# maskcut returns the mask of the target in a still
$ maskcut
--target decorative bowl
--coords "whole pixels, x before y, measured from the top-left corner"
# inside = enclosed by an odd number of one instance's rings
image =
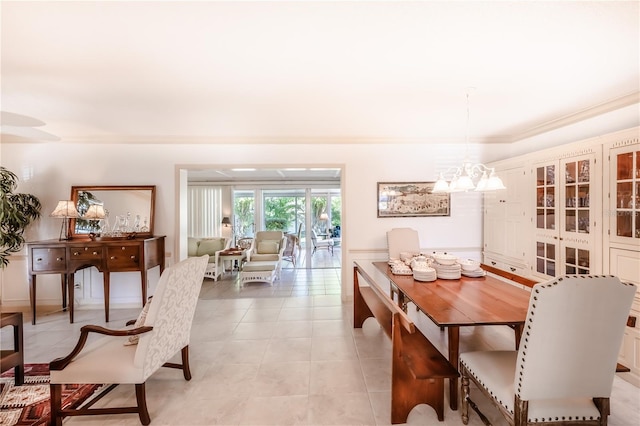
[[[457,259],[457,257],[453,255],[445,254],[436,254],[433,256],[436,261],[437,262],[442,265],[452,265],[456,263]]]
[[[465,259],[467,260],[459,260],[458,262],[461,266],[461,270],[470,272],[478,270],[480,266],[480,262],[475,260],[469,259]]]

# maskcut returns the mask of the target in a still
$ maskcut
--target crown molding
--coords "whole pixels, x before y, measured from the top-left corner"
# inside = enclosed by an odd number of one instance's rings
[[[226,145],[367,145],[378,144],[383,145],[462,144],[466,143],[463,139],[437,136],[411,137],[336,136],[318,137],[311,136],[279,137],[272,136],[260,137],[229,137],[178,135],[90,135],[79,137],[61,137],[55,141],[3,133],[0,139],[2,143],[53,143],[88,144],[161,144]],[[495,135],[484,137],[471,138],[470,143],[477,144],[509,144],[571,125],[633,105],[640,105],[640,90],[627,95],[584,109],[574,113],[535,125],[521,132],[507,135]]]
[[[601,115],[636,104],[640,104],[640,90],[627,95],[593,106],[571,114],[536,125],[524,131],[514,135],[510,138],[509,142],[515,142],[564,127]]]

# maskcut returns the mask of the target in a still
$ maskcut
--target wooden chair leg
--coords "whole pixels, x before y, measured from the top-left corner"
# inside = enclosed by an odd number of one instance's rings
[[[136,391],[136,397],[138,408],[138,412],[140,421],[144,426],[149,425],[151,421],[146,404],[146,400],[145,383],[135,385]]]
[[[461,412],[462,424],[467,425],[469,421],[469,415],[468,411],[469,407],[469,400],[468,402],[469,394],[469,379],[468,374],[465,368],[461,367],[461,400]]]
[[[522,401],[516,394],[514,405],[514,411],[513,426],[526,426],[528,423],[527,418],[528,420],[528,401]]]
[[[182,368],[184,377],[187,381],[191,380],[192,376],[190,370],[188,345],[181,349],[182,363]]]
[[[49,424],[52,426],[62,426],[62,418],[60,414],[61,406],[61,384],[50,384],[50,420]]]
[[[594,403],[600,412],[601,421],[600,422],[600,426],[607,426],[608,422],[608,417],[610,414],[610,398],[593,398]]]
[[[182,361],[180,364],[176,363],[167,363],[163,364],[163,367],[181,369],[183,373],[185,380],[191,380],[191,375],[189,362],[189,358],[188,345],[183,347],[181,351],[181,357]]]

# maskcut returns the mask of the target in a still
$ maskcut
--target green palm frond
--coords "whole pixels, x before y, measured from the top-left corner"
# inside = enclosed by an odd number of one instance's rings
[[[39,218],[41,214],[41,204],[38,198],[33,195],[13,192],[17,187],[18,180],[17,175],[3,167],[0,168],[0,268],[6,267],[9,263],[9,256],[13,253],[18,252],[22,247],[25,241],[23,236],[26,228],[33,222]]]

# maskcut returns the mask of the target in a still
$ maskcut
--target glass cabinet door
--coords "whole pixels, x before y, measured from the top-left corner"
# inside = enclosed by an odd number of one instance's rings
[[[555,277],[556,265],[556,244],[552,243],[546,243],[538,241],[536,244],[536,272],[553,277]]]
[[[563,210],[560,237],[562,244],[562,269],[557,272],[561,274],[589,274],[592,266],[591,258],[593,251],[593,236],[588,234],[595,232],[591,228],[592,219],[590,198],[592,187],[594,157],[589,155],[561,161],[560,166],[564,172],[562,183]]]
[[[558,232],[556,210],[556,194],[557,190],[556,173],[558,169],[558,162],[541,164],[534,168],[536,183],[536,205],[535,224],[536,228],[535,237],[536,262],[534,268],[534,272],[543,276],[555,276],[556,272],[558,240]]]
[[[535,165],[533,166],[536,179],[535,258],[534,274],[543,277],[553,277],[566,274],[590,274],[594,269],[595,243],[598,235],[594,227],[594,208],[590,200],[594,195],[594,176],[595,152]]]
[[[640,150],[637,148],[628,152],[620,153],[615,156],[615,228],[617,237],[625,237],[635,239],[640,239]]]
[[[556,229],[555,212],[555,177],[556,165],[547,165],[536,168],[536,190],[537,194],[536,205],[536,227],[539,229]]]
[[[565,165],[565,204],[564,217],[565,227],[564,231],[569,232],[589,233],[590,181],[590,160],[586,159],[573,162],[567,162]]]

